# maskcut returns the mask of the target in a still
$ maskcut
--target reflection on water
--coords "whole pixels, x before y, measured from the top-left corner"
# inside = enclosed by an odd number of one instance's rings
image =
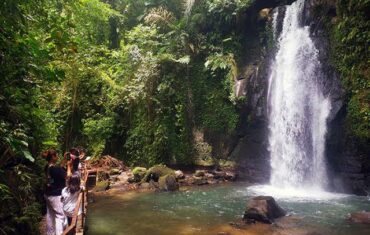
[[[370,226],[346,223],[345,219],[348,213],[370,209],[370,203],[365,197],[347,196],[339,196],[321,200],[281,197],[277,197],[277,202],[291,214],[302,218],[299,223],[287,229],[283,226],[286,233],[275,233],[278,226],[253,225],[246,230],[233,229],[228,223],[232,221],[237,221],[241,218],[245,208],[246,201],[251,197],[261,193],[253,187],[249,188],[240,184],[231,184],[220,186],[200,187],[173,193],[138,193],[134,192],[112,195],[100,195],[95,198],[97,202],[89,204],[87,223],[89,235],[107,235],[111,234],[140,235],[155,235],[192,234],[213,235],[219,232],[227,232],[231,234],[300,234],[299,230],[315,230],[322,234],[339,235],[370,235]]]

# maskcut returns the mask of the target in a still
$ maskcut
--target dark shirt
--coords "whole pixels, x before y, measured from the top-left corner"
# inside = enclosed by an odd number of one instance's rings
[[[61,167],[57,166],[46,166],[45,169],[47,177],[47,184],[45,192],[45,195],[50,196],[60,196],[62,191],[62,190],[66,185],[65,179],[67,174],[65,169]]]
[[[80,158],[78,157],[74,157],[76,158],[72,159],[72,168],[73,172],[74,172],[78,171],[78,167],[80,162]]]

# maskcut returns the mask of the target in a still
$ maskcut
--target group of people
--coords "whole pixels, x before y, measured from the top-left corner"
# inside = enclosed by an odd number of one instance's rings
[[[85,159],[85,151],[82,149],[72,148],[70,151],[65,153],[63,159],[59,161],[58,153],[53,149],[48,150],[42,154],[47,162],[45,169],[46,179],[45,196],[47,211],[46,219],[47,229],[47,235],[61,235],[66,227],[71,224],[73,215],[81,190],[84,190],[81,184],[81,170],[83,162]],[[81,213],[81,208],[80,206],[79,213]]]

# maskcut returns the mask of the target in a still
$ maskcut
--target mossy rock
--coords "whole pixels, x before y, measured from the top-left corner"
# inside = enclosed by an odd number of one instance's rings
[[[135,167],[132,172],[134,176],[133,179],[134,182],[140,182],[142,180],[145,175],[147,171],[147,169],[143,167]]]
[[[221,159],[218,163],[221,168],[235,168],[236,164],[236,162],[234,161],[229,160],[225,160]]]
[[[175,191],[179,189],[179,185],[176,180],[176,176],[173,174],[169,174],[167,175],[161,176],[159,179],[159,189],[165,191]]]
[[[161,176],[170,175],[175,175],[175,171],[172,169],[164,165],[155,165],[148,170],[145,175],[141,181],[142,183],[144,182],[148,182],[151,180],[157,182]]]
[[[144,173],[145,174],[147,170],[147,168],[143,167],[135,167],[132,171],[133,174],[140,174]]]
[[[200,166],[208,167],[215,166],[216,163],[214,159],[210,157],[207,158],[196,159],[195,161],[195,165]]]
[[[109,174],[112,175],[118,175],[122,172],[117,168],[113,168],[111,169]]]
[[[97,182],[97,183],[93,190],[95,192],[100,192],[105,191],[110,188],[109,187],[110,184],[108,180],[106,180],[104,181]]]

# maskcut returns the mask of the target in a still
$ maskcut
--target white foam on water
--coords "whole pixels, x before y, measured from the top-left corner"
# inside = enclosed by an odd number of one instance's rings
[[[248,195],[257,196],[271,196],[278,200],[289,201],[330,201],[335,202],[335,200],[342,199],[351,196],[346,194],[334,193],[322,191],[321,189],[315,188],[304,188],[306,189],[289,187],[283,188],[277,187],[270,185],[254,185],[256,186],[251,186],[247,188]]]

